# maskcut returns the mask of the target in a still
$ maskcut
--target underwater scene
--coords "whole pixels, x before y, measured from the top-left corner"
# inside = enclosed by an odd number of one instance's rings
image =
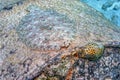
[[[0,80],[120,80],[120,0],[0,0]]]

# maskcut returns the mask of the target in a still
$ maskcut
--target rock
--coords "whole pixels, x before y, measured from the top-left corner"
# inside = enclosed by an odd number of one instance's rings
[[[73,67],[73,72],[72,76],[69,77],[72,77],[72,80],[77,80],[82,78],[83,79],[103,80],[119,80],[120,78],[119,74],[120,74],[119,70],[120,66],[119,67],[120,61],[119,63],[120,58],[120,54],[119,54],[120,52],[118,48],[118,50],[116,49],[111,48],[107,48],[106,47],[105,52],[100,60],[94,61],[87,61],[84,59],[80,59],[76,60],[72,67]],[[62,61],[64,62],[58,62],[54,64],[51,64],[49,67],[48,69],[48,67],[44,68],[44,70],[45,72],[44,72],[40,74],[43,74],[38,77],[37,78],[38,80],[43,78],[42,75],[45,75],[44,77],[48,75],[52,75],[51,74],[53,75],[53,72],[55,75],[59,75],[59,77],[64,77],[65,80],[66,75],[64,76],[60,75],[59,73],[54,73],[54,71],[55,70],[54,67],[59,70],[60,68],[57,66],[61,64],[62,65],[66,65],[74,59],[74,58],[69,56],[69,57],[66,58]],[[64,66],[65,70],[69,70],[67,68],[65,67]],[[66,62],[68,63],[63,64],[61,63]],[[44,74],[44,73],[47,72],[47,75]],[[72,65],[71,62],[70,64]],[[114,53],[115,52],[117,53]]]
[[[108,8],[112,6],[114,1],[108,1],[102,5],[102,9],[106,11],[107,9]]]
[[[113,9],[114,10],[119,10],[120,8],[119,4],[117,5],[115,5]]]
[[[23,1],[25,0],[0,0],[0,11],[3,10],[8,10],[12,9],[12,7],[16,4],[18,4],[22,2]]]
[[[82,68],[83,70],[84,72],[87,68],[87,71],[83,74],[79,72],[79,71],[78,69],[78,73],[76,72],[75,71],[76,74],[74,76],[82,76],[82,75],[87,77],[87,79],[94,79],[101,80],[99,79],[104,80],[105,78],[109,78],[113,80],[119,80],[120,78],[118,75],[120,74],[119,69],[118,65],[119,67],[119,61],[118,61],[120,58],[119,59],[120,55],[119,53],[120,53],[120,52],[117,52],[118,51],[120,50],[117,50],[116,49],[117,54],[111,54],[112,53],[114,49],[107,48],[106,50],[105,48],[105,53],[103,55],[101,59],[95,62],[85,62],[84,65],[83,69],[81,66],[79,69],[82,70],[80,69]],[[78,61],[80,65],[79,65],[80,67],[83,63],[82,64],[80,59],[79,61]],[[105,54],[109,54],[110,55],[105,56]],[[78,79],[75,77],[74,80]],[[86,63],[88,64],[85,64]]]
[[[4,45],[2,44],[0,44],[0,49],[3,49],[4,47]]]

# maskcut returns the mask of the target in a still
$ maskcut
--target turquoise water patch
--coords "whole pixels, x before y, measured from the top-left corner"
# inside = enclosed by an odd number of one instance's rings
[[[103,14],[106,18],[119,27],[120,27],[120,0],[93,0],[95,1],[91,0],[79,0],[85,3],[94,8]]]

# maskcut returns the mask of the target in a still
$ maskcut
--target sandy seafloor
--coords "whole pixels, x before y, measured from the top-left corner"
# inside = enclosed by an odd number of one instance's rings
[[[42,66],[40,65],[46,62],[42,59],[48,54],[41,54],[39,53],[41,52],[32,50],[28,47],[21,41],[20,40],[17,33],[16,32],[16,28],[19,24],[19,23],[23,16],[24,16],[28,13],[30,13],[25,9],[30,5],[37,5],[43,8],[49,7],[47,5],[49,2],[49,1],[36,0],[27,0],[23,2],[23,4],[18,5],[14,5],[14,7],[12,9],[8,10],[2,10],[0,13],[0,70],[1,79],[4,79],[4,74],[9,74],[7,75],[11,74],[6,71],[2,76],[2,70],[5,70],[9,67],[7,66],[12,66],[14,67],[11,67],[16,69],[16,71],[20,71],[19,75],[23,73],[21,72],[25,69],[23,67],[19,66],[20,63],[24,63],[24,61],[28,60],[31,58],[33,62],[32,62],[30,67],[28,67],[32,70],[27,74],[27,76],[34,72],[35,68],[36,70],[36,65],[38,65]],[[120,29],[105,19],[103,20],[103,24],[101,23],[97,25],[99,26],[97,29],[96,26],[95,26],[93,31],[92,32],[93,27],[91,27],[94,23],[94,22],[90,24],[90,27],[88,27],[88,25],[89,23],[85,25],[84,26],[84,20],[82,20],[83,22],[83,24],[80,25],[86,29],[85,30],[80,29],[78,30],[82,30],[80,32],[81,35],[80,35],[78,40],[81,40],[81,42],[76,43],[73,45],[77,44],[81,44],[81,46],[85,44],[89,41],[95,40],[99,39],[103,41],[103,44],[108,41],[120,41]],[[75,18],[77,22],[81,21],[80,19],[79,21],[78,15],[76,15],[75,11],[78,12],[80,11],[75,10],[72,13],[71,11],[69,15],[69,10],[67,11],[64,12],[64,6],[63,8],[62,6],[63,10],[61,10],[57,7],[54,9],[56,9],[61,13],[68,14],[69,17],[74,19]],[[102,16],[102,17],[99,17],[97,21],[95,20],[96,22],[100,21],[103,16],[98,12],[94,11],[100,16]],[[55,51],[52,55],[50,52],[50,56],[54,57],[57,53]],[[90,20],[88,19],[92,17],[86,16],[85,20],[91,21]],[[9,80],[10,75],[5,78],[5,80]],[[86,30],[89,30],[87,31],[92,33],[89,34],[86,34]],[[94,36],[94,32],[96,34],[103,34],[99,36],[98,35]],[[101,26],[105,25],[108,27],[100,27],[100,24]],[[83,14],[79,15],[83,17],[85,15]],[[22,79],[20,76],[19,80],[23,80],[24,78]],[[10,80],[14,80],[14,78],[10,78]],[[81,5],[79,3],[75,5]],[[61,1],[62,0],[58,0],[58,2]],[[69,9],[69,7],[68,5],[68,8],[65,9]],[[49,3],[52,4],[54,4],[55,3]],[[56,4],[57,2],[57,1],[55,1]],[[52,2],[54,2],[54,1],[52,0]],[[72,2],[73,1],[69,2],[72,3]],[[92,21],[94,21],[94,19],[93,19]],[[14,66],[12,65],[15,65],[15,68]],[[66,0],[69,1],[71,0]],[[78,2],[73,2],[76,3]],[[94,14],[89,14],[92,15]],[[45,5],[43,4],[47,4]],[[58,5],[54,5],[56,6]],[[16,78],[15,80],[17,80]],[[104,24],[105,23],[107,24]],[[29,64],[29,61],[28,62]]]

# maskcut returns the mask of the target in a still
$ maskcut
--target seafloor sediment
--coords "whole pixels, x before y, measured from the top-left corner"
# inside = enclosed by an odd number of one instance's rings
[[[74,80],[87,80],[91,79],[96,80],[105,80],[103,79],[120,80],[120,61],[119,63],[120,57],[120,28],[117,27],[104,18],[103,15],[98,12],[92,8],[83,3],[76,0],[65,0],[67,1],[61,0],[26,0],[23,4],[19,5],[15,5],[12,9],[5,10],[1,10],[0,15],[0,80],[31,80],[36,79],[40,80],[42,79],[44,80],[49,79],[53,80],[54,79],[59,80],[63,79]],[[105,47],[104,52],[100,59],[95,61],[91,61],[82,58],[76,57],[76,53],[82,47],[91,42],[97,43],[102,45]],[[65,57],[64,55],[71,55]]]

